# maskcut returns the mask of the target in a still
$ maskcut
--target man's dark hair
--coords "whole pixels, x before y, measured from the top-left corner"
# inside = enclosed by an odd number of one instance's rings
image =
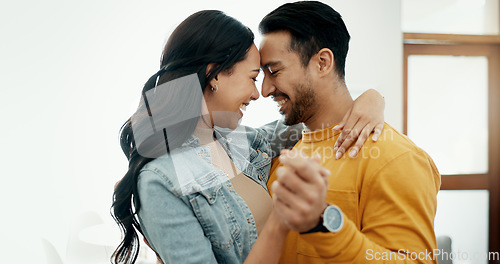
[[[264,35],[270,33],[281,31],[288,31],[291,35],[290,49],[298,53],[304,67],[308,65],[311,57],[323,48],[329,48],[334,54],[335,65],[337,73],[340,78],[344,78],[345,72],[345,60],[347,55],[350,36],[340,14],[329,6],[323,3],[315,1],[302,1],[298,2],[285,4],[279,7],[264,17],[259,25],[259,31]]]

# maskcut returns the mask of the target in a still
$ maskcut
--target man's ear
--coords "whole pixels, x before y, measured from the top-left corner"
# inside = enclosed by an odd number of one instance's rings
[[[328,75],[331,74],[335,67],[334,56],[333,52],[329,49],[327,48],[323,48],[316,54],[317,58],[318,72],[321,78]]]

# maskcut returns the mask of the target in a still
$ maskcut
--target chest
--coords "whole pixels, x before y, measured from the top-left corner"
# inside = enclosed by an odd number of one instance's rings
[[[328,179],[327,203],[338,205],[346,216],[350,219],[361,229],[361,220],[360,197],[361,188],[365,171],[365,164],[359,159],[350,158],[348,155],[344,155],[340,160],[335,158],[335,153],[333,149],[334,141],[328,141],[321,144],[300,144],[295,147],[310,156],[320,154],[322,158],[321,165],[329,170],[331,174]]]

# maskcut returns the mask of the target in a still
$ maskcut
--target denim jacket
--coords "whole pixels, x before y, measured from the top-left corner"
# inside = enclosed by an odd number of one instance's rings
[[[241,263],[245,260],[257,238],[257,232],[253,215],[243,199],[235,191],[226,174],[212,165],[209,147],[201,145],[197,137],[193,136],[180,147],[146,164],[141,170],[137,184],[141,207],[138,214],[141,228],[150,245],[161,257],[164,263]],[[240,126],[235,130],[216,128],[214,134],[236,166],[246,175],[266,189],[272,158],[276,157],[281,149],[293,147],[300,138],[303,125],[286,126],[280,121],[276,121],[259,128]]]

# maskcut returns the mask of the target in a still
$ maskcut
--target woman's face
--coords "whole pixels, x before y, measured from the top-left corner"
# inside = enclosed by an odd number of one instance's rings
[[[245,110],[250,101],[255,100],[259,97],[259,93],[256,87],[255,82],[260,70],[260,56],[258,50],[253,43],[246,55],[246,59],[235,64],[231,72],[223,72],[218,74],[217,78],[212,80],[209,87],[205,90],[204,97],[211,117],[212,123],[220,127],[230,128],[235,129]],[[217,91],[213,93],[211,87],[215,88],[217,87]]]

